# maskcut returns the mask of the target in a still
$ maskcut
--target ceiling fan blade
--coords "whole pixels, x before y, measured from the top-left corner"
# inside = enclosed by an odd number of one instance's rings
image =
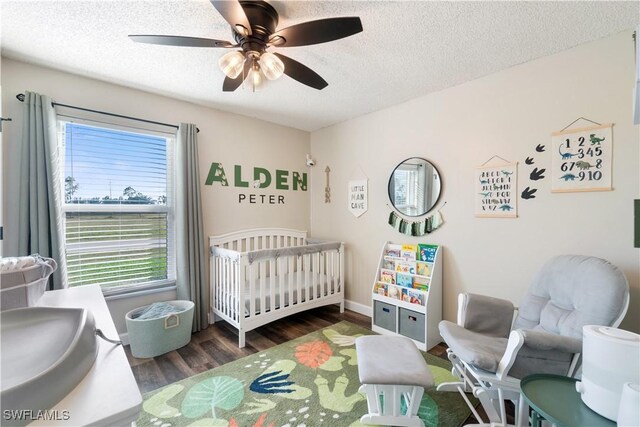
[[[229,78],[231,77],[226,76],[223,83],[223,92],[232,92],[236,90],[243,82],[248,75],[252,65],[251,61],[246,60],[244,64],[244,69],[242,73],[238,75],[235,79]]]
[[[181,36],[159,35],[129,35],[129,38],[135,42],[171,46],[194,47],[216,47],[227,48],[236,47],[238,46],[228,41],[212,39]]]
[[[252,34],[250,23],[239,1],[235,0],[210,0],[211,3],[222,16],[234,29],[238,30],[237,25],[239,25],[245,28],[248,36]]]
[[[314,71],[301,63],[292,59],[292,58],[286,56],[278,53],[274,53],[284,64],[284,73],[295,80],[301,83],[316,89],[321,90],[329,85],[323,78]]]
[[[270,37],[270,42],[276,46],[281,47],[289,47],[310,45],[327,42],[347,37],[360,32],[363,30],[362,24],[359,17],[337,17],[311,21],[291,26],[275,32]]]

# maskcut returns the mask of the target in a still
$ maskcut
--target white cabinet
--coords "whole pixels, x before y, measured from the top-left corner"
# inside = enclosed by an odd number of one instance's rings
[[[426,351],[442,341],[438,329],[438,324],[442,319],[442,247],[434,244],[400,244],[388,242],[383,246],[375,277],[372,292],[373,305],[372,330],[382,334],[402,335],[411,338],[421,350]]]

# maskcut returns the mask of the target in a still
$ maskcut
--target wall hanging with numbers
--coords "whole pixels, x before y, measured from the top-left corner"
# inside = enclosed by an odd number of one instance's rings
[[[612,124],[606,124],[576,129],[570,129],[552,133],[552,145],[551,150],[552,162],[551,177],[552,181],[551,192],[612,191],[611,177],[612,173]]]

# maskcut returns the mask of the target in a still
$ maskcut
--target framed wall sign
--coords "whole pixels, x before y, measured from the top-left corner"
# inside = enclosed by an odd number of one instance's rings
[[[358,217],[365,213],[368,209],[368,181],[366,178],[361,180],[353,180],[348,182],[348,210],[356,217]]]
[[[482,217],[517,218],[517,163],[507,163],[499,165],[484,165],[477,168],[475,176],[475,217]]]
[[[552,181],[551,192],[612,191],[612,124],[605,124],[596,126],[561,131],[552,133],[551,155],[552,159],[551,177]]]

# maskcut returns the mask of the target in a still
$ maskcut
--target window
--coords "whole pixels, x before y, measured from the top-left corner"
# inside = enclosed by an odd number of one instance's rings
[[[64,148],[64,190],[65,246],[67,261],[67,280],[70,287],[99,283],[106,294],[175,283],[172,194],[171,163],[175,137],[157,134],[134,132],[111,128],[61,121],[59,125],[59,140]]]
[[[419,164],[406,164],[398,167],[393,173],[394,185],[394,205],[409,215],[417,215],[421,212],[425,211],[424,185],[425,181],[425,168]]]

